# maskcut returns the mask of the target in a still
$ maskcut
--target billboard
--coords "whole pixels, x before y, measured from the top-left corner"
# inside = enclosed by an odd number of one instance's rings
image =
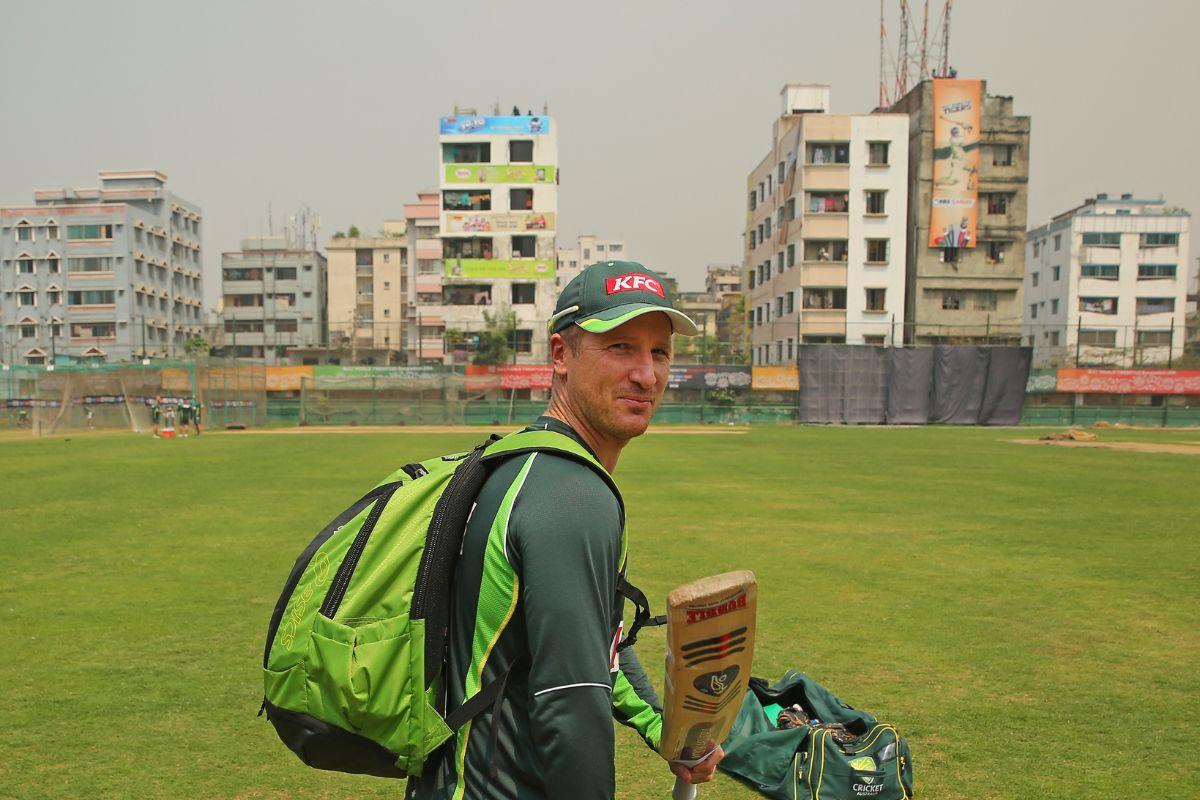
[[[1076,368],[1058,370],[1057,379],[1058,392],[1083,393],[1187,395],[1200,395],[1200,370],[1113,370]]]
[[[550,133],[551,120],[545,116],[442,116],[440,120],[440,135],[542,135]]]
[[[552,259],[484,259],[446,258],[445,263],[445,274],[449,277],[519,279],[553,279],[556,275],[556,261]]]
[[[503,165],[481,164],[444,164],[444,182],[448,184],[496,183],[505,184],[552,184],[556,182],[556,167],[549,165],[517,164]]]
[[[552,365],[469,365],[465,367],[466,387],[467,391],[485,391],[497,389],[551,389]]]
[[[978,80],[934,79],[933,86],[934,134],[932,168],[932,191],[929,239],[929,246],[937,248],[975,247],[978,210],[978,177],[982,83]]]
[[[307,379],[311,382],[313,367],[308,365],[292,366],[280,366],[266,366],[265,384],[267,391],[294,391],[302,389],[304,380]]]
[[[556,215],[552,212],[468,212],[464,213],[452,212],[446,214],[444,231],[452,233],[505,232],[518,232],[551,230],[555,229]]]
[[[709,365],[674,365],[669,368],[668,388],[679,389],[750,388],[752,381],[751,367],[734,365],[725,366]]]
[[[757,390],[773,390],[798,391],[800,387],[799,365],[792,364],[777,366],[752,366],[752,389]]]

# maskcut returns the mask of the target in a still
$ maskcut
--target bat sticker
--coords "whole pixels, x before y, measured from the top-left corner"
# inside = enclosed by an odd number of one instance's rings
[[[679,760],[687,761],[704,755],[707,750],[712,731],[712,721],[705,721],[694,726],[687,732]]]
[[[681,646],[680,651],[686,653],[695,649],[706,648],[721,644],[737,637],[742,636],[747,632],[747,627],[742,627],[717,636],[694,641]]]
[[[690,668],[706,662],[722,659],[735,654],[740,653],[745,651],[745,647],[733,647],[735,648],[702,657],[686,662],[685,666]],[[739,640],[738,644],[742,643]]]
[[[716,714],[725,708],[738,694],[737,690],[741,688],[740,682],[734,686],[735,691],[728,694],[724,699],[717,703],[705,702],[693,695],[687,695],[682,703],[684,708],[702,713],[709,713]]]
[[[710,696],[717,697],[724,693],[738,675],[739,671],[739,665],[731,665],[725,669],[704,674],[696,678],[693,682],[693,686],[699,691]]]

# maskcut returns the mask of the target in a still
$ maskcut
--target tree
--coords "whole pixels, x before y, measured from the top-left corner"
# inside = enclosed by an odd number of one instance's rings
[[[348,230],[347,235],[350,238],[358,238],[360,235],[360,230],[355,225],[351,225]]]
[[[485,327],[479,338],[479,343],[473,358],[473,364],[494,365],[509,363],[514,353],[517,319],[516,312],[506,305],[502,305],[493,313],[483,312]]]
[[[209,352],[210,346],[205,338],[197,336],[188,339],[185,345],[185,350],[189,356],[195,357]]]
[[[333,234],[332,239],[341,239],[346,238],[346,234],[342,231],[338,231]]]

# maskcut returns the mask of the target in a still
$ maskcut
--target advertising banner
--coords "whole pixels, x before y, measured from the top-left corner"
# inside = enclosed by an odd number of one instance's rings
[[[548,365],[469,365],[465,367],[466,381],[466,390],[471,391],[485,391],[497,389],[547,389],[551,388],[552,367]]]
[[[305,379],[311,379],[313,375],[313,366],[305,365],[301,366],[266,366],[265,385],[267,391],[296,391],[300,390]]]
[[[447,258],[445,262],[446,275],[450,277],[479,278],[537,279],[553,279],[556,274],[556,262],[552,259],[483,259]]]
[[[935,79],[933,89],[934,134],[932,204],[930,219],[929,246],[939,248],[975,247],[978,210],[978,174],[982,83],[978,80]]]
[[[556,182],[556,167],[549,165],[517,164],[505,165],[478,164],[444,164],[444,182],[448,184],[552,184]]]
[[[446,213],[444,231],[451,233],[517,232],[554,230],[556,215],[552,212],[467,212],[465,213]]]
[[[1057,388],[1058,392],[1082,393],[1187,395],[1200,394],[1200,370],[1115,370],[1093,369],[1059,369],[1057,376]]]
[[[544,135],[550,132],[550,119],[545,116],[442,116],[440,120],[440,135]]]
[[[428,378],[446,372],[448,368],[432,365],[412,366],[366,365],[319,365],[306,368],[312,370],[312,374],[316,377],[327,378],[365,378],[375,377],[384,378]]]
[[[751,367],[734,365],[725,366],[709,365],[675,365],[670,367],[668,382],[668,388],[679,389],[749,388],[752,381]]]
[[[798,391],[800,387],[800,378],[798,365],[768,366],[752,366],[752,389],[757,390],[773,390]]]

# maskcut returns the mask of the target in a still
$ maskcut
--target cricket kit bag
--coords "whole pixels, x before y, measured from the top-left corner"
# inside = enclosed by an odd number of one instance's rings
[[[761,678],[751,678],[741,709],[724,747],[726,754],[719,767],[759,789],[764,795],[781,800],[906,800],[913,795],[912,764],[908,744],[893,725],[879,722],[872,714],[851,707],[806,675],[790,670],[771,687]]]
[[[524,430],[502,438],[494,437],[470,451],[406,465],[383,480],[321,530],[295,562],[271,617],[263,661],[265,696],[261,707],[283,741],[305,764],[322,769],[400,778],[419,775],[427,758],[469,719],[502,701],[506,675],[491,682],[457,709],[447,710],[441,679],[446,655],[451,583],[469,515],[487,476],[498,461],[528,452],[551,452],[591,465],[612,485],[607,473],[587,450],[569,437],[549,430]]]

